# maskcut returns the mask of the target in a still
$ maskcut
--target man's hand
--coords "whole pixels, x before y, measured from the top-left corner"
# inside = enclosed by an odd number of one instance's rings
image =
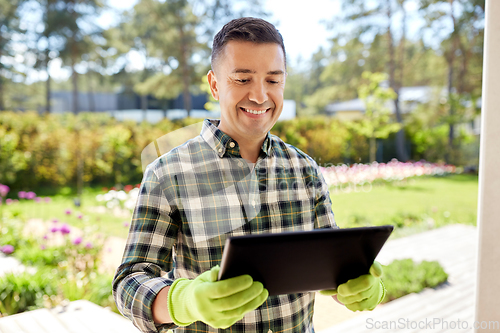
[[[254,310],[264,303],[269,294],[260,282],[254,282],[252,278],[248,275],[244,275],[220,281],[216,281],[220,267],[216,266],[214,268],[200,275],[193,280],[183,279],[177,279],[170,288],[168,295],[168,307],[170,316],[176,325],[182,326],[186,326],[196,321],[201,321],[215,328],[227,328],[243,318],[247,312]]]
[[[378,262],[374,262],[370,268],[369,274],[363,275],[357,278],[350,280],[345,283],[338,286],[337,290],[328,290],[320,291],[321,294],[331,296],[336,295],[338,301],[343,304],[352,311],[356,311],[373,310],[383,299],[385,295],[385,289],[380,278],[382,275],[382,267]]]

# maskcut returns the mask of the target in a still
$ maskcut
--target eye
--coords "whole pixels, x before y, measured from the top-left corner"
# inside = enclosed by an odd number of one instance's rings
[[[270,79],[269,83],[274,84],[279,84],[279,81],[271,80]]]
[[[246,79],[237,79],[236,81],[240,83],[246,83],[250,80]]]

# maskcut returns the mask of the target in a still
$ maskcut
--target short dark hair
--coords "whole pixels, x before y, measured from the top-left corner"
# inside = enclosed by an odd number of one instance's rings
[[[234,19],[223,26],[223,28],[218,32],[214,38],[211,57],[211,65],[213,70],[217,59],[223,51],[226,44],[231,40],[240,41],[247,41],[257,43],[274,43],[279,45],[282,49],[285,61],[285,70],[286,68],[286,54],[283,39],[281,35],[274,25],[260,18],[246,17]]]

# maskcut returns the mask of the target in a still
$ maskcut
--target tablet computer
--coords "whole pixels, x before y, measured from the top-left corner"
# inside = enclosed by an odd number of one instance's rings
[[[219,280],[230,278],[245,274],[251,275],[255,281],[261,281],[271,295],[296,293],[330,289],[336,289],[339,285],[359,276],[368,273],[369,269],[380,250],[392,232],[393,225],[340,229],[318,229],[307,231],[261,234],[229,237],[226,241],[223,253],[219,275]]]

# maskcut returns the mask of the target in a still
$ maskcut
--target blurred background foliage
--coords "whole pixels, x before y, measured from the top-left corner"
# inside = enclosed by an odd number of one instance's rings
[[[148,98],[155,97],[165,110],[173,98],[182,97],[189,116],[191,109],[190,94],[209,94],[203,78],[210,68],[210,48],[214,33],[230,19],[243,16],[263,17],[280,26],[266,9],[264,0],[241,1],[237,0],[137,0],[130,10],[118,12],[101,0],[0,0],[0,182],[20,189],[44,184],[52,186],[79,183],[134,183],[140,181],[140,152],[151,141],[188,122],[164,120],[157,124],[120,122],[98,112],[91,96],[97,92],[128,92],[137,94],[143,111],[148,110]],[[443,162],[475,168],[478,160],[479,135],[464,130],[464,124],[471,124],[480,112],[485,0],[338,0],[341,10],[324,23],[332,33],[327,47],[321,47],[308,59],[289,59],[285,98],[296,101],[297,119],[277,123],[273,132],[312,156],[319,163],[355,163],[396,158],[401,161],[425,159],[432,162]],[[364,100],[369,109],[360,120],[341,121],[327,115],[325,105],[356,98]],[[426,102],[417,103],[409,112],[403,112],[400,94],[402,87],[432,87]],[[72,113],[52,115],[51,91],[72,91]],[[87,113],[77,109],[79,91],[90,95]],[[49,67],[58,66],[69,73],[65,80],[51,78]],[[118,19],[103,23],[102,16],[107,13]],[[411,26],[412,22],[422,22],[419,32]],[[207,109],[214,109],[214,103],[208,98]],[[78,168],[83,168],[82,179],[77,179]]]
[[[0,113],[0,183],[17,190],[37,190],[41,187],[57,189],[65,186],[76,187],[79,162],[81,161],[81,181],[87,186],[109,186],[140,183],[142,176],[141,151],[152,141],[174,130],[202,121],[202,119],[186,118],[172,121],[166,118],[155,124],[131,121],[119,121],[107,114],[83,112],[76,115],[71,113],[59,114],[39,114],[35,112],[11,112],[5,111]],[[329,117],[317,115],[276,122],[271,132],[310,155],[321,166],[325,167],[345,163],[366,163],[370,161],[370,137],[360,133],[358,128],[364,126],[363,121],[345,122]],[[407,141],[412,143],[414,153],[411,157],[416,160],[424,159],[436,162],[443,162],[447,144],[446,128],[442,125],[431,129],[421,125],[422,119],[416,118],[407,123]],[[472,152],[463,151],[461,158],[464,164],[469,163],[476,157],[479,143],[477,138],[464,136]],[[383,148],[382,141],[378,145]]]

